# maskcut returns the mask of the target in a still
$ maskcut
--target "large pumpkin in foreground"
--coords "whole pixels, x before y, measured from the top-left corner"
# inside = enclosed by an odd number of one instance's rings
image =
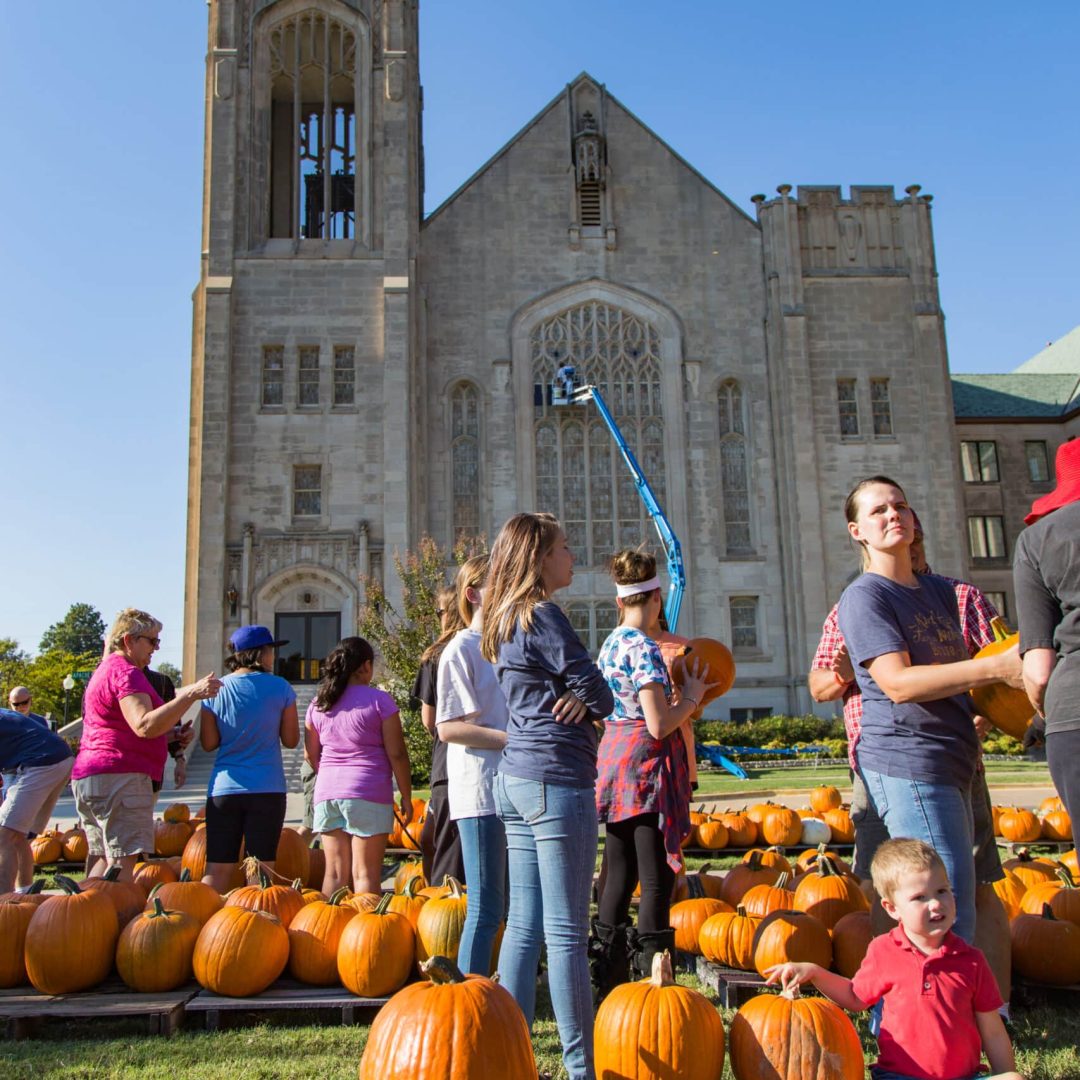
[[[372,1025],[360,1065],[358,1080],[536,1080],[537,1074],[529,1033],[523,1013],[508,991],[484,976],[463,975],[453,963],[437,955],[421,965],[428,979],[404,987],[383,1006]]]
[[[605,999],[595,1017],[595,1067],[598,1080],[669,1080],[672,1076],[684,1080],[722,1080],[724,1059],[724,1033],[721,1018],[715,1007],[702,994],[674,982],[670,956],[666,952],[655,955],[650,979],[618,985]]]
[[[1022,740],[1034,714],[1034,709],[1025,691],[1011,687],[1005,683],[999,682],[971,690],[970,695],[973,701],[975,713],[986,717],[1000,730],[1018,740]],[[996,639],[977,652],[976,658],[992,656],[1006,651],[1019,642],[1019,634],[1010,632],[1001,617],[991,620]]]
[[[283,972],[289,957],[289,942],[288,933],[277,917],[268,912],[227,905],[214,914],[203,927],[196,942],[193,960],[195,978],[203,987],[219,994],[236,997],[248,997],[262,992]]]
[[[776,994],[760,994],[743,1005],[731,1022],[729,1036],[729,1056],[735,1080],[864,1080],[864,1057],[858,1035],[851,1021],[840,1007],[824,998],[803,998],[794,990]]]
[[[692,670],[694,661],[698,661],[699,675],[707,669],[706,679],[710,686],[704,693],[699,705],[701,707],[730,690],[735,678],[735,662],[729,649],[719,641],[709,638],[693,638],[680,648],[672,664],[672,679],[680,688],[686,680],[688,663]]]
[[[58,875],[55,880],[63,890],[63,895],[51,896],[40,905],[31,918],[26,934],[24,957],[30,983],[42,993],[55,995],[89,989],[102,981],[112,969],[119,930],[117,911],[112,901],[100,890],[81,892],[71,879]]]

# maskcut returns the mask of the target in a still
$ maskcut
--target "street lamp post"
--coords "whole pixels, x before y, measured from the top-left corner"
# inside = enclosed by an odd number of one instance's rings
[[[62,680],[62,686],[65,692],[64,725],[67,726],[69,717],[69,703],[70,691],[75,687],[75,680],[70,673]]]

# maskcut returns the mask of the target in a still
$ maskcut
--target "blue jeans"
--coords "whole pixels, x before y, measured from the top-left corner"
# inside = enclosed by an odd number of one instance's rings
[[[861,772],[868,796],[892,838],[906,837],[922,840],[935,849],[943,861],[956,900],[957,916],[953,931],[968,943],[973,943],[975,928],[975,897],[976,885],[973,852],[973,818],[970,787],[931,783],[908,778],[893,777],[863,769]]]
[[[500,951],[499,970],[501,982],[522,1008],[530,1028],[534,1019],[537,966],[542,945],[546,942],[551,997],[563,1050],[563,1059],[570,1080],[593,1080],[593,1012],[587,953],[590,896],[598,843],[598,822],[593,788],[574,788],[498,774],[495,785],[496,806],[506,829],[510,886],[510,902],[507,927]]]
[[[507,856],[506,834],[503,824],[496,815],[456,819],[468,889],[467,912],[459,948],[459,966],[464,973],[490,975],[493,946],[498,928],[505,914],[505,887]]]

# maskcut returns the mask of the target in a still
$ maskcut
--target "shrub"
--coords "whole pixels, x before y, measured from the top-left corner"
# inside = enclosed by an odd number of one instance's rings
[[[846,749],[846,737],[842,719],[811,715],[797,717],[778,715],[743,722],[700,720],[695,725],[695,735],[698,741],[715,742],[723,745],[783,748],[791,748],[801,745],[829,745],[839,741]]]

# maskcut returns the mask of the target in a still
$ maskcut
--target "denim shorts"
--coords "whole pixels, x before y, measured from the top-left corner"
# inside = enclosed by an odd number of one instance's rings
[[[359,798],[327,799],[316,804],[314,812],[314,832],[321,833],[342,830],[353,836],[366,837],[390,833],[393,827],[393,804],[378,803]]]

